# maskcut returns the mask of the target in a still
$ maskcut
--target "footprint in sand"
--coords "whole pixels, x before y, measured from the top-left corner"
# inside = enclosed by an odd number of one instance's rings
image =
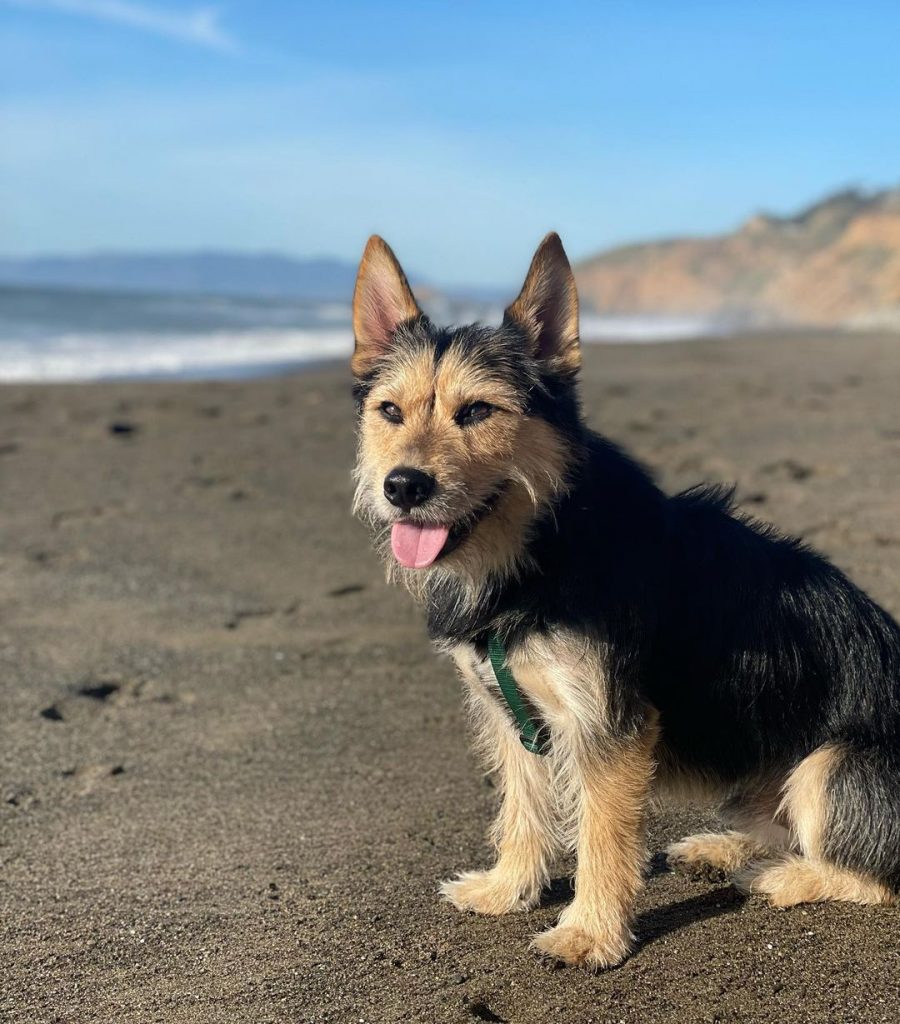
[[[739,504],[754,504],[758,505],[766,503],[768,500],[768,494],[764,491],[751,491],[739,497]]]
[[[39,798],[32,787],[26,784],[13,783],[4,787],[0,794],[0,802],[10,808],[22,811],[28,810],[40,802]]]
[[[250,620],[264,622],[269,620],[292,616],[299,606],[300,601],[293,601],[282,607],[265,606],[237,608],[224,623],[226,629],[236,630],[244,623]]]
[[[122,420],[116,420],[108,423],[107,430],[111,436],[121,439],[128,439],[132,438],[139,433],[140,429],[139,425],[132,421]]]
[[[94,764],[80,765],[65,769],[61,772],[61,776],[74,784],[73,795],[80,796],[86,796],[102,785],[125,774],[125,766],[119,763],[108,763],[104,764]]]
[[[99,520],[120,513],[125,506],[112,502],[107,505],[97,505],[86,508],[64,509],[53,514],[51,521],[51,529],[57,529],[81,521]]]
[[[140,696],[141,683],[125,685],[119,678],[99,678],[85,681],[69,689],[69,693],[39,711],[40,717],[51,722],[65,722],[86,712],[93,713],[105,706],[117,704],[121,698]]]
[[[767,464],[761,468],[760,472],[776,478],[797,481],[803,481],[815,475],[815,469],[791,458],[786,458]]]
[[[364,584],[354,583],[335,588],[331,590],[327,591],[327,596],[337,598],[363,592],[366,588]]]

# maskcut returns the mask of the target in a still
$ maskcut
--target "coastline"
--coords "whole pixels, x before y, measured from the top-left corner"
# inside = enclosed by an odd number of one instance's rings
[[[199,381],[227,381],[291,375],[328,366],[340,367],[349,360],[354,345],[350,328],[342,332],[246,330],[239,335],[203,334],[180,337],[105,332],[99,350],[92,347],[99,340],[74,335],[64,337],[64,351],[45,351],[41,344],[0,342],[0,387],[23,385]],[[900,330],[861,325],[827,329],[806,325],[748,328],[709,325],[698,330],[696,321],[682,327],[677,318],[654,320],[644,318],[610,317],[602,329],[589,335],[582,326],[582,344],[584,348],[630,346],[661,346],[702,343],[731,344],[772,338],[783,344],[818,338],[900,337]],[[588,316],[588,322],[604,319]]]

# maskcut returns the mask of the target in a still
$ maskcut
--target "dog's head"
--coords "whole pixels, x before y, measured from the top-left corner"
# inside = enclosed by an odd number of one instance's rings
[[[580,363],[577,296],[572,272],[559,237],[550,233],[538,247],[519,297],[507,308],[501,327],[468,326],[451,329],[436,328],[419,309],[402,269],[387,244],[375,235],[369,240],[359,270],[353,304],[355,347],[352,364],[359,417],[356,511],[375,527],[389,563],[415,591],[430,573],[447,571],[476,583],[490,573],[513,571],[522,561],[531,526],[565,489],[579,427],[574,381]]]

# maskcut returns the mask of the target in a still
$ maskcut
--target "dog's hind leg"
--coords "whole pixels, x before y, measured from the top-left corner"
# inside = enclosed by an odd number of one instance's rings
[[[791,827],[796,851],[780,858],[752,863],[734,879],[736,886],[746,892],[764,894],[774,906],[783,907],[830,900],[872,904],[895,904],[900,880],[900,817],[897,793],[899,774],[882,751],[861,751],[841,744],[825,744],[803,760],[787,779],[781,808]]]
[[[893,904],[897,897],[887,886],[875,879],[851,870],[840,868],[824,860],[813,860],[803,856],[789,854],[777,859],[753,862],[734,879],[736,887],[745,893],[765,895],[773,906],[784,908],[800,904],[827,901],[839,901],[866,904]]]
[[[522,745],[508,713],[465,671],[464,676],[470,685],[470,710],[479,746],[490,771],[494,773],[501,792],[501,805],[490,834],[499,856],[490,870],[464,872],[440,885],[440,893],[458,909],[493,915],[530,909],[538,903],[542,889],[549,879],[549,863],[559,847],[558,832],[548,759],[529,752]]]
[[[698,833],[669,845],[666,850],[667,862],[672,869],[692,874],[716,874],[733,875],[750,861],[771,856],[774,850],[786,848],[790,841],[790,832],[777,820],[781,793],[777,782],[766,781],[744,786],[730,795],[718,810],[729,830],[723,833]]]
[[[698,833],[671,844],[666,849],[666,860],[671,869],[690,874],[708,874],[719,873],[731,875],[752,860],[766,855],[769,851],[746,834],[735,830],[722,833]]]

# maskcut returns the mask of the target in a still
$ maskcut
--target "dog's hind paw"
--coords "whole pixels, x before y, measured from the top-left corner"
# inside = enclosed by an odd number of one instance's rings
[[[830,900],[859,903],[864,905],[891,904],[896,903],[896,896],[889,888],[876,879],[841,868],[835,865],[794,855],[786,855],[781,858],[752,863],[734,878],[733,883],[739,890],[749,895],[763,895],[773,906],[783,909],[806,903],[812,903]]]
[[[523,886],[495,868],[487,871],[464,872],[453,879],[442,882],[439,887],[439,893],[459,910],[495,916],[532,909],[539,902],[540,888],[538,884]]]
[[[730,875],[741,868],[752,858],[760,855],[761,849],[746,835],[736,832],[720,833],[700,833],[671,844],[666,848],[666,859],[670,869],[691,875],[710,876]]]
[[[630,953],[633,938],[626,928],[615,936],[596,936],[575,925],[559,924],[533,937],[532,946],[539,953],[571,966],[577,966],[596,971],[615,967],[622,963]]]

